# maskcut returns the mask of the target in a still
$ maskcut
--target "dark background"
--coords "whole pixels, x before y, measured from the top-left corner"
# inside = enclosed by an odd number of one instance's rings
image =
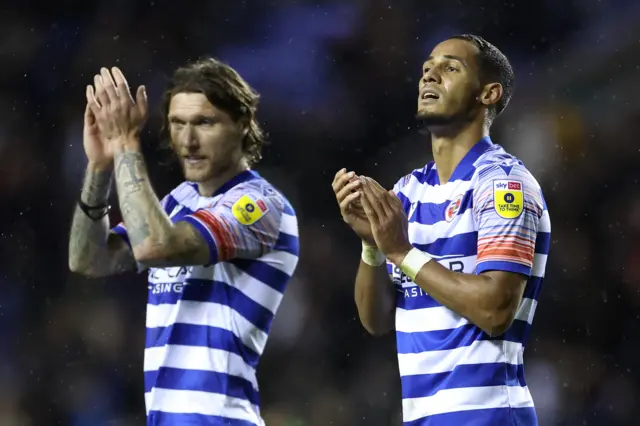
[[[631,0],[517,1],[213,1],[60,1],[4,0],[0,6],[0,246],[0,426],[131,426],[144,424],[142,365],[146,287],[144,276],[131,275],[93,282],[67,272],[67,240],[72,210],[80,189],[85,162],[81,138],[85,86],[101,66],[120,65],[132,86],[145,83],[155,112],[167,76],[180,64],[203,55],[213,55],[231,64],[263,94],[259,118],[273,141],[257,170],[281,188],[299,212],[302,258],[276,319],[260,370],[263,410],[268,426],[399,425],[399,383],[393,336],[374,340],[359,326],[353,301],[353,280],[360,252],[359,241],[341,221],[330,186],[334,173],[343,166],[371,176],[389,187],[401,176],[431,160],[430,142],[416,132],[414,118],[421,63],[436,43],[455,33],[476,32],[503,49],[514,65],[518,85],[511,105],[495,124],[491,137],[523,160],[542,185],[551,211],[553,241],[544,288],[525,355],[527,376],[542,425],[637,425],[640,414],[640,319],[640,179],[638,131],[640,127],[640,3]],[[144,140],[155,188],[160,197],[181,181],[179,171],[161,166],[157,146],[158,115],[154,114]]]

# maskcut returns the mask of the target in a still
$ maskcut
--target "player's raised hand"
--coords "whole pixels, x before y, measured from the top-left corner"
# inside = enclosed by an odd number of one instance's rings
[[[87,103],[85,109],[84,115],[83,138],[83,144],[86,156],[90,164],[98,169],[105,170],[113,166],[113,153],[109,145],[102,139],[99,128],[97,124],[95,115],[90,107],[90,103],[93,102],[93,92],[88,85],[86,92]]]
[[[389,260],[395,263],[402,260],[406,254],[412,247],[408,237],[408,220],[402,204],[398,197],[391,191],[387,191],[373,179],[366,177],[360,177],[362,194],[361,199],[363,208],[370,223],[373,236],[379,250],[386,255]]]
[[[369,245],[375,245],[370,223],[364,211],[360,202],[361,191],[361,182],[357,175],[353,172],[347,172],[346,169],[341,169],[336,174],[332,183],[332,187],[336,197],[343,219],[362,240]]]
[[[111,141],[138,136],[146,120],[148,112],[148,106],[146,92],[144,86],[138,87],[135,101],[132,96],[126,79],[118,67],[112,67],[111,72],[106,68],[102,68],[99,74],[94,76],[94,87],[88,86],[89,107],[96,121],[102,140],[108,143]]]

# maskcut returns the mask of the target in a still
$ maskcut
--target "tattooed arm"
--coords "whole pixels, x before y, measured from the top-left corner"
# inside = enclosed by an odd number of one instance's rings
[[[109,220],[107,216],[98,221],[91,220],[80,208],[76,207],[73,219],[69,245],[69,270],[88,276],[95,277],[111,275],[134,270],[136,265],[132,252],[124,240],[116,234],[109,231]],[[89,206],[93,206],[107,203],[113,173],[109,170],[99,170],[90,163],[87,168],[81,196],[82,201]]]
[[[173,223],[163,209],[151,185],[145,163],[137,140],[130,139],[120,144],[115,153],[115,173],[119,204],[127,230],[134,256],[137,262],[149,267],[157,267],[203,265],[210,261],[209,247],[200,233],[191,225],[185,222]]]

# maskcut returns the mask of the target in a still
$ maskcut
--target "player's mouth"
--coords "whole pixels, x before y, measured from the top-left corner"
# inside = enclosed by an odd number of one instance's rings
[[[436,90],[426,88],[420,91],[420,102],[426,102],[424,103],[437,101],[440,97],[440,95]]]
[[[206,157],[205,156],[197,155],[188,155],[183,157],[186,164],[190,166],[195,166],[202,165],[206,159]]]

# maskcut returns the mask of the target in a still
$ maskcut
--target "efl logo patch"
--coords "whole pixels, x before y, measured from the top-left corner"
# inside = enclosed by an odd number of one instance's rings
[[[256,222],[266,214],[268,210],[266,203],[261,199],[255,200],[248,195],[243,195],[232,207],[232,212],[234,216],[238,221],[240,223],[244,225],[250,225]]]
[[[520,181],[508,180],[494,180],[494,209],[499,216],[506,219],[514,219],[520,216],[524,208],[523,203],[523,186]]]
[[[447,207],[445,211],[445,219],[447,222],[451,222],[460,209],[461,204],[463,196],[463,194],[459,194],[453,199]]]

